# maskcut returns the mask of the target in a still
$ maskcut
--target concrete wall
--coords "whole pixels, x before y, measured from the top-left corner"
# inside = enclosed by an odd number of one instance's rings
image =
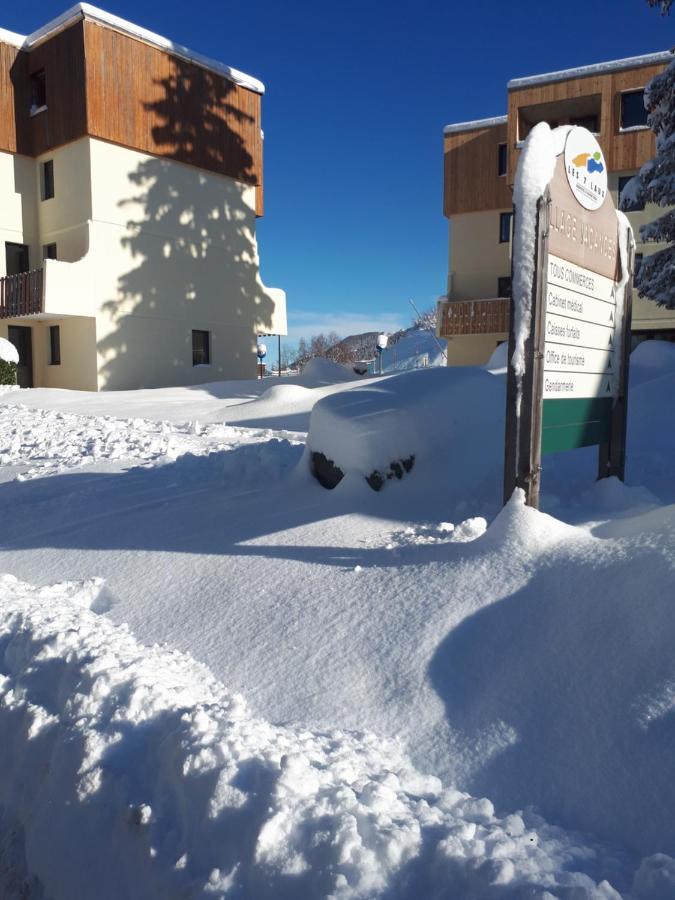
[[[508,339],[508,333],[489,335],[470,335],[450,337],[443,337],[447,342],[447,364],[451,366],[474,365],[483,365],[488,362],[492,354],[499,344]]]
[[[0,337],[7,338],[9,325],[17,325],[31,328],[32,334],[33,368],[33,378],[35,386],[93,391],[97,390],[96,322],[94,318],[74,317],[65,318],[19,319],[0,319]],[[60,348],[61,363],[57,365],[51,364],[49,327],[55,325],[60,326]]]
[[[510,255],[511,243],[499,243],[500,211],[487,211],[454,216],[451,221],[450,234],[450,267],[451,277],[449,287],[449,299],[465,300],[493,298],[497,297],[498,278],[510,276],[511,268]]]

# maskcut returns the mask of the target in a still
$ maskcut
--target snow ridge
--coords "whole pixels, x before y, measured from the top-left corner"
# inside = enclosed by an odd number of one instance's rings
[[[601,846],[589,846],[580,836],[551,827],[532,813],[496,817],[492,803],[443,787],[437,778],[417,773],[396,744],[365,734],[276,726],[251,715],[242,697],[228,691],[206,669],[178,651],[139,645],[127,629],[94,614],[101,582],[63,583],[37,589],[6,575],[0,578],[0,730],[0,801],[6,841],[0,845],[0,886],[6,899],[37,897],[163,900],[234,896],[264,898],[373,897],[389,891],[400,897],[455,896],[482,898],[571,897],[580,900],[619,900],[620,895],[605,881],[598,885],[585,871],[608,859]],[[665,866],[657,861],[644,874],[648,881]]]

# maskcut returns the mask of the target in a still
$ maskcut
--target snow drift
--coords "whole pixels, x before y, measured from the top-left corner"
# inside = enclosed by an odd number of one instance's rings
[[[276,726],[251,715],[241,697],[229,693],[206,669],[176,651],[138,645],[125,627],[116,627],[91,611],[101,586],[96,582],[33,588],[4,575],[0,613],[0,772],[0,815],[3,826],[0,847],[0,887],[6,900],[37,897],[164,900],[227,896],[265,898],[371,897],[385,893],[397,897],[562,898],[609,900],[620,897],[606,881],[597,886],[592,875],[601,868],[622,878],[622,868],[602,847],[550,826],[532,814],[514,813],[498,819],[490,802],[443,788],[438,779],[417,773],[395,745],[368,734],[326,733]],[[655,898],[672,860],[651,860],[642,867],[643,898]]]

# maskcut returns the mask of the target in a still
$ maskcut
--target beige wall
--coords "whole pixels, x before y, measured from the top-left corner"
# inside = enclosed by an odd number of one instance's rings
[[[443,337],[447,342],[447,364],[451,366],[472,365],[483,365],[488,362],[492,354],[499,344],[508,339],[508,334],[481,335],[470,335],[450,337]]]
[[[27,157],[0,152],[0,277],[6,274],[5,242],[24,244],[29,246],[31,268],[39,266],[41,258],[38,243],[37,210],[37,199],[35,181],[35,161]]]
[[[511,243],[499,243],[500,210],[487,212],[468,213],[452,217],[450,231],[450,272],[449,295],[450,299],[464,300],[493,298],[498,296],[497,290],[498,278],[510,276],[511,267],[510,258]]]
[[[94,318],[75,317],[57,318],[10,319],[0,320],[0,337],[7,338],[9,325],[17,325],[31,328],[32,336],[33,366],[33,380],[35,386],[93,391],[97,390],[96,349],[96,323]],[[60,336],[61,364],[51,365],[49,328],[56,325],[60,327]]]
[[[287,333],[284,291],[266,288],[260,277],[255,227],[255,189],[225,177],[86,137],[29,163],[35,215],[40,225],[33,242],[40,259],[42,244],[57,242],[58,260],[45,260],[45,324],[62,322],[62,365],[55,368],[39,362],[48,350],[36,349],[47,333],[35,320],[34,344],[36,385],[120,389],[202,383],[229,378],[256,377],[255,343],[258,333]],[[210,333],[211,359],[210,366],[192,366],[192,330],[205,330]],[[40,163],[54,159],[54,199],[39,202]],[[76,351],[82,341],[95,348],[96,362],[92,364],[88,350]],[[11,222],[20,221],[14,199]],[[99,372],[92,383],[93,367]]]

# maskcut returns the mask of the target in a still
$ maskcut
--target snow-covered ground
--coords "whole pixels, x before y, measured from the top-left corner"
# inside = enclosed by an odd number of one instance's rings
[[[649,341],[633,354],[627,483],[594,482],[594,450],[545,458],[543,513],[527,509],[517,497],[500,513],[504,375],[496,357],[489,373],[472,370],[426,371],[338,384],[341,370],[321,362],[298,379],[96,395],[62,391],[8,391],[0,395],[0,500],[3,511],[0,623],[0,887],[6,897],[428,897],[664,900],[675,896],[675,662],[675,505],[675,348]],[[402,417],[385,450],[415,443],[416,467],[375,494],[359,476],[380,446],[373,423],[389,399]],[[326,454],[337,448],[353,476],[326,492],[311,476],[304,446],[311,410],[320,401],[314,439]],[[434,440],[424,440],[424,418],[407,416],[404,396],[435,399]],[[354,431],[339,430],[344,400],[365,410]],[[327,420],[338,430],[334,448],[326,444]]]

